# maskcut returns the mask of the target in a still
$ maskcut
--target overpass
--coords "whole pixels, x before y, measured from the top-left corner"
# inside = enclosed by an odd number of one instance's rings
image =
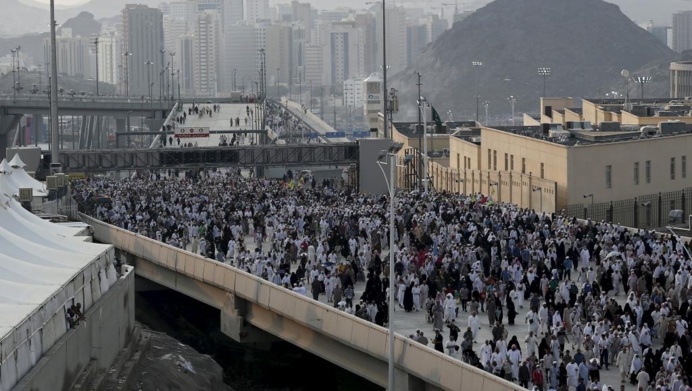
[[[137,275],[221,310],[221,332],[239,342],[255,342],[266,340],[266,333],[287,341],[383,387],[387,386],[388,334],[386,329],[353,316],[235,268],[133,233],[82,215],[82,219],[93,227],[94,237],[101,242],[113,244],[119,253],[119,258],[134,266]],[[396,391],[451,390],[472,389],[476,391],[518,391],[524,389],[515,384],[494,376],[397,334],[395,338],[395,353]]]
[[[58,100],[59,116],[69,116],[82,117],[79,139],[80,148],[88,148],[101,147],[104,137],[104,117],[115,117],[116,127],[121,133],[128,130],[128,121],[130,117],[145,117],[150,129],[159,129],[173,106],[171,102],[165,101],[134,99],[118,99],[108,98],[90,99],[74,97],[63,97]],[[0,100],[0,158],[5,157],[5,150],[8,145],[8,136],[10,132],[18,128],[22,116],[31,116],[34,138],[39,138],[38,132],[43,126],[44,118],[49,116],[50,106],[49,99],[37,98],[24,98],[12,100]],[[16,137],[20,145],[24,137]]]
[[[279,166],[340,166],[358,163],[359,147],[357,143],[344,143],[342,144],[281,145],[240,146],[181,148],[88,150],[66,150],[61,152],[60,161],[65,169],[71,172],[99,172],[123,170],[213,167],[256,167]]]

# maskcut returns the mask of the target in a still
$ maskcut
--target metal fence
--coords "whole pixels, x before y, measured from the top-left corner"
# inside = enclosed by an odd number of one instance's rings
[[[32,203],[31,208],[32,212],[35,213],[51,215],[63,215],[67,217],[71,220],[78,220],[78,206],[76,201],[69,195],[66,195],[57,200],[48,201],[44,202]]]
[[[692,187],[677,191],[660,193],[636,197],[632,199],[622,200],[592,204],[587,203],[570,205],[566,209],[567,215],[585,219],[589,218],[596,221],[605,221],[619,224],[626,226],[647,229],[665,226],[672,223],[686,223],[688,216],[692,211]],[[673,221],[669,216],[672,210],[682,210],[682,220]]]

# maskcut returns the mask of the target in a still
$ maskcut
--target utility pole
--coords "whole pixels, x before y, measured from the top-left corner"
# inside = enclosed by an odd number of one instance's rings
[[[419,158],[418,161],[418,187],[419,191],[422,191],[422,180],[423,164],[421,152],[422,140],[423,132],[421,128],[422,124],[422,113],[420,109],[421,101],[421,88],[422,84],[421,79],[422,75],[417,71],[416,73],[418,80],[416,85],[418,86],[418,98],[417,100],[419,108],[418,113],[418,123],[417,127],[418,131],[418,140],[419,138],[418,153]]]
[[[324,120],[324,86],[321,85],[320,88],[320,106],[321,104],[320,111],[320,119],[323,120]]]
[[[95,50],[96,68],[96,78],[95,76],[96,82],[96,95],[98,98],[99,94],[99,58],[98,54],[99,50],[98,43],[99,45],[99,39],[100,38],[96,37],[93,42],[95,46]]]
[[[51,59],[50,97],[51,138],[51,163],[59,163],[58,130],[58,96],[57,63],[56,25],[55,18],[55,0],[50,0],[50,33],[51,47],[50,51]]]
[[[17,61],[17,89],[21,94],[22,86],[21,88],[20,72],[21,68],[20,57],[20,52],[21,46],[17,46],[16,50],[17,54],[16,53]]]

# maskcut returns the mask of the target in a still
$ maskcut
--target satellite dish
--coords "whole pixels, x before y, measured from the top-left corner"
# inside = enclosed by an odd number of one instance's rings
[[[621,72],[621,75],[626,78],[630,76],[630,74],[629,70],[625,69],[624,68]]]

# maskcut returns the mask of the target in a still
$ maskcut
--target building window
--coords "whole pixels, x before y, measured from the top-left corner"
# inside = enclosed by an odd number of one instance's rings
[[[493,170],[496,171],[497,171],[497,152],[495,149],[493,152]]]
[[[681,159],[681,176],[684,180],[686,177],[686,156],[682,156]]]
[[[509,157],[507,153],[505,153],[504,156],[504,171],[508,171],[509,161]]]
[[[647,184],[651,183],[651,161],[646,161],[645,166],[645,176],[646,182]]]
[[[522,158],[522,164],[521,173],[524,174],[526,173],[526,158]]]
[[[510,158],[510,171],[514,171],[514,155],[511,155]]]
[[[675,180],[675,159],[674,157],[670,159],[670,178],[671,180]]]
[[[488,149],[488,170],[490,170],[492,166],[492,153],[490,149]]]
[[[606,188],[608,189],[612,188],[612,166],[610,165],[606,165]]]
[[[544,179],[544,173],[545,175],[544,170],[544,163],[541,163],[540,170],[540,178],[543,179]]]
[[[456,156],[456,160],[457,170],[460,170],[461,169],[460,164],[460,154],[457,154]]]
[[[639,185],[639,162],[634,162],[634,183],[635,185]]]

